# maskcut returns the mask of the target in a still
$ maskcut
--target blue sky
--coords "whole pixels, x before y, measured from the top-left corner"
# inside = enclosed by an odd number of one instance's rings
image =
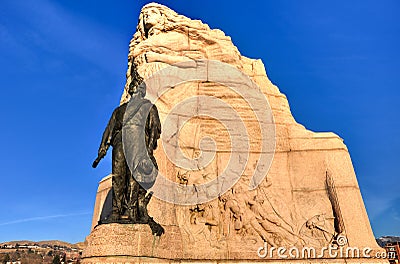
[[[40,240],[57,239],[72,242],[83,241],[90,231],[91,218],[98,181],[110,172],[110,155],[93,171],[91,164],[96,155],[101,134],[113,109],[118,105],[125,79],[129,41],[135,30],[140,9],[148,1],[136,0],[107,1],[103,0],[2,0],[0,6],[0,97],[2,150],[0,156],[2,186],[0,193],[0,242],[19,239]],[[400,235],[400,190],[399,175],[400,123],[399,118],[400,84],[400,2],[396,0],[328,1],[315,0],[203,1],[172,0],[160,2],[191,18],[200,19],[214,28],[219,28],[229,35],[242,54],[252,58],[262,58],[269,77],[287,96],[293,113],[297,121],[314,131],[333,131],[342,137],[349,149],[375,236]]]

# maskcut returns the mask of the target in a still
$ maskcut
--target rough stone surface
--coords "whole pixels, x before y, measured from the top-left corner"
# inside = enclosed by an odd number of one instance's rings
[[[121,256],[132,256],[155,257],[170,259],[178,258],[182,253],[182,241],[180,232],[178,227],[166,227],[167,232],[163,237],[152,236],[150,226],[143,224],[115,224],[98,225],[92,232],[86,241],[87,245],[86,249],[83,254],[84,257]],[[170,250],[170,245],[174,245],[174,250]]]
[[[337,234],[341,234],[347,238],[347,246],[380,250],[375,241],[366,212],[348,150],[342,139],[334,133],[318,133],[310,131],[296,122],[291,113],[287,98],[268,78],[262,61],[244,57],[221,30],[211,29],[204,23],[179,15],[167,7],[156,4],[148,4],[142,10],[136,32],[131,40],[128,61],[127,81],[120,103],[130,100],[126,90],[130,82],[131,60],[135,62],[141,75],[145,79],[162,69],[179,62],[190,61],[196,66],[196,60],[203,59],[219,61],[232,65],[247,75],[256,83],[268,100],[271,108],[275,127],[276,147],[271,167],[263,182],[253,191],[248,190],[250,176],[254,173],[261,149],[258,125],[253,112],[242,98],[220,84],[200,81],[184,83],[162,95],[156,103],[162,123],[175,104],[191,96],[210,95],[220,99],[232,106],[238,113],[246,126],[250,140],[250,149],[246,167],[240,180],[230,191],[207,203],[194,206],[178,206],[153,198],[148,207],[150,215],[167,230],[161,238],[153,238],[148,227],[140,225],[134,226],[113,224],[94,227],[98,220],[107,191],[110,187],[111,178],[104,179],[99,187],[93,219],[93,229],[87,240],[88,246],[84,253],[84,263],[228,263],[267,262],[257,256],[257,250],[265,241],[274,246],[296,247],[312,246],[318,249],[331,244]],[[199,142],[205,135],[214,138],[217,148],[214,158],[207,167],[194,171],[185,170],[174,165],[166,156],[161,146],[155,153],[160,172],[172,181],[187,185],[200,184],[218,177],[226,169],[231,147],[227,132],[220,123],[210,118],[193,118],[183,127],[176,145],[191,159],[200,153]],[[378,259],[329,259],[319,260],[291,260],[286,263],[385,263]],[[150,30],[145,29],[146,13],[151,13],[153,24]],[[284,260],[276,259],[267,263],[280,263]]]

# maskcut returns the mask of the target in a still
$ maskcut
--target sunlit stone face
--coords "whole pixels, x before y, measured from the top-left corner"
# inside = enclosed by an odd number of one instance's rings
[[[153,7],[152,7],[145,9],[143,12],[143,23],[146,30],[148,30],[152,28],[154,26],[162,21],[162,16],[160,12],[157,8]]]

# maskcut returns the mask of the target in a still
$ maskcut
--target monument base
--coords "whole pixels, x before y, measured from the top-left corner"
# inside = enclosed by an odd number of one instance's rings
[[[164,226],[166,232],[160,237],[151,235],[151,230],[149,226],[144,224],[119,224],[115,223],[96,226],[86,240],[87,246],[83,252],[82,263],[87,264],[119,264],[154,263],[212,263],[216,264],[223,263],[292,263],[300,264],[311,263],[328,263],[332,264],[341,263],[388,263],[382,259],[352,258],[345,258],[301,259],[246,259],[240,257],[236,259],[215,259],[211,251],[208,258],[200,259],[195,259],[191,258],[185,259],[183,254],[185,245],[182,244],[182,237],[178,226]],[[201,251],[204,249],[200,248],[197,250]]]
[[[150,227],[146,224],[123,224],[113,223],[96,226],[89,236],[86,239],[87,246],[83,252],[83,263],[141,263],[140,259],[149,257],[150,258],[156,257],[170,259],[176,259],[182,251],[182,241],[180,232],[178,227],[164,226],[166,232],[161,237],[153,236]],[[170,250],[172,245],[175,250]],[[113,259],[111,262],[107,259]],[[130,261],[124,259],[126,259],[133,259]]]
[[[261,261],[253,260],[200,260],[172,260],[156,258],[143,257],[116,256],[118,257],[98,257],[86,259],[81,263],[90,264],[131,264],[164,263],[168,263],[173,264],[178,263],[182,264],[186,263],[213,264],[232,264],[236,263],[245,264],[255,263],[278,264],[282,263],[289,264],[315,264],[313,263],[340,264],[346,263],[353,264],[358,264],[367,263],[374,264],[383,262],[377,262],[373,260],[347,259],[321,259],[299,260],[283,260],[279,261],[275,260],[259,260]]]

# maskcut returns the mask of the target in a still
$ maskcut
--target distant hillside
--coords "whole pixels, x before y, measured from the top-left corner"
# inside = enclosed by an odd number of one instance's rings
[[[383,247],[388,243],[400,242],[400,237],[396,236],[383,236],[381,237],[376,239],[377,243],[382,247]]]
[[[82,242],[74,244],[56,240],[42,241],[37,242],[25,240],[20,240],[18,241],[12,241],[0,243],[0,263],[10,262],[17,262],[33,264],[52,264],[55,258],[64,259],[64,263],[80,263],[81,254],[85,244]]]
[[[42,246],[47,245],[63,247],[80,249],[81,251],[84,247],[84,242],[79,242],[75,244],[73,244],[66,242],[57,240],[39,241],[38,242],[25,240],[21,240],[17,241],[13,241],[5,242],[0,243],[0,246],[7,245],[11,245],[15,246],[16,244],[23,245],[37,245]]]

